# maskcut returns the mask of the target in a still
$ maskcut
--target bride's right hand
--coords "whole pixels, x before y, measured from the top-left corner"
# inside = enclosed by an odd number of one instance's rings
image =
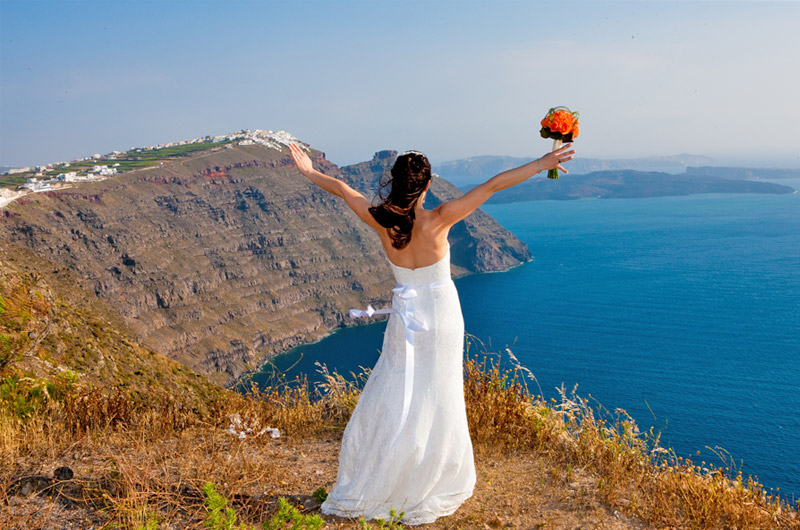
[[[542,171],[544,171],[556,168],[565,173],[569,172],[560,164],[572,160],[576,150],[570,150],[573,144],[569,143],[541,157],[539,160],[541,164],[540,167]]]
[[[289,144],[290,154],[297,168],[302,174],[306,175],[313,172],[313,166],[310,158],[297,144]]]

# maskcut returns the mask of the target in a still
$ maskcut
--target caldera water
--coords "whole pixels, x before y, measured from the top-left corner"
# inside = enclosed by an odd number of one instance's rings
[[[534,261],[503,273],[471,275],[457,280],[467,331],[498,352],[507,346],[534,373],[545,398],[558,397],[556,388],[563,385],[609,410],[625,409],[645,431],[652,426],[663,434],[660,443],[693,460],[723,465],[717,454],[727,454],[745,475],[754,473],[765,487],[796,501],[800,496],[800,195],[703,195],[638,199],[543,201],[484,206],[486,211],[530,246]],[[317,360],[344,374],[373,365],[379,354],[385,322],[342,330],[315,344],[300,347],[276,358],[256,380],[277,369],[290,377],[303,372],[315,381]],[[798,188],[799,181],[779,181]]]

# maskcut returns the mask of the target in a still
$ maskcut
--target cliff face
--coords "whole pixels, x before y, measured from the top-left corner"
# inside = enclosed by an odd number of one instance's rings
[[[176,403],[187,405],[207,417],[215,401],[228,395],[223,389],[181,364],[137,345],[115,311],[91,294],[82,290],[74,272],[19,247],[14,255],[0,261],[0,298],[3,307],[0,328],[6,346],[10,345],[11,349],[0,348],[0,370],[11,368],[7,373],[26,373],[35,378],[50,379],[68,369],[77,375],[78,381],[100,387],[124,390],[137,404],[147,405],[165,394],[174,396]]]
[[[13,254],[21,246],[77,273],[84,287],[96,295],[121,316],[145,347],[165,354],[204,374],[220,374],[217,380],[226,384],[274,354],[301,343],[317,340],[338,327],[354,324],[347,316],[348,309],[387,298],[393,281],[377,236],[350,212],[344,202],[316,188],[296,172],[287,153],[257,145],[209,150],[152,168],[126,173],[108,180],[25,197],[0,211],[0,251]],[[477,220],[454,231],[454,261],[464,270],[501,270],[528,258],[526,247],[485,215],[477,214]],[[314,161],[330,174],[341,173],[318,152]],[[441,201],[458,191],[442,182],[435,183]],[[341,171],[348,179],[359,173],[359,165]]]

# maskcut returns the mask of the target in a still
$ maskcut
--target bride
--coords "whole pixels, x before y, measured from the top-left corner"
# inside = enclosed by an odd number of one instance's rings
[[[298,145],[288,146],[296,167],[306,178],[326,191],[343,198],[360,219],[378,233],[397,283],[390,308],[350,311],[352,316],[390,315],[380,356],[372,371],[344,433],[340,452],[337,482],[321,507],[322,512],[346,517],[389,518],[391,509],[403,515],[402,522],[409,525],[425,524],[452,513],[472,494],[476,478],[463,394],[463,351],[464,325],[457,291],[450,277],[449,230],[497,192],[520,183],[543,170],[557,168],[567,174],[561,163],[571,160],[574,154],[570,143],[534,161],[499,174],[457,198],[444,203],[430,211],[422,206],[431,181],[431,165],[422,153],[411,151],[399,155],[392,169],[387,193],[375,207],[361,194],[343,182],[315,170],[310,159]]]

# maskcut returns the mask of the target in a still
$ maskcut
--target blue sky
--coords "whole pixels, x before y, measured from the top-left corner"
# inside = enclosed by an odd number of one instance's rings
[[[0,0],[0,165],[18,166],[67,160],[91,154],[249,128],[287,130],[321,150],[338,165],[369,159],[375,151],[388,148],[423,150],[434,162],[485,154],[538,156],[550,146],[538,136],[538,122],[549,107],[564,104],[581,111],[582,133],[576,145],[581,156],[611,158],[689,153],[710,155],[723,163],[753,163],[800,168],[800,31],[800,2],[677,2],[570,3],[446,1],[414,2],[322,2],[164,1],[160,2]]]

